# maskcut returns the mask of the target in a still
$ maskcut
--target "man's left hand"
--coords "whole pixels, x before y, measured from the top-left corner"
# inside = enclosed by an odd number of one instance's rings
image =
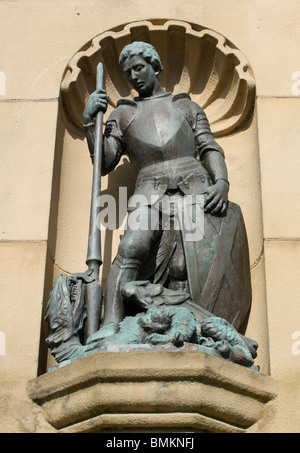
[[[222,214],[226,211],[228,199],[229,184],[224,180],[219,179],[216,183],[209,187],[205,192],[206,196],[205,205],[205,212],[213,214]]]

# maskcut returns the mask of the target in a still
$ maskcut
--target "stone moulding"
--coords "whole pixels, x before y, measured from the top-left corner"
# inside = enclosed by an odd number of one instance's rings
[[[136,40],[149,42],[154,45],[161,57],[164,69],[160,76],[160,80],[165,89],[174,93],[187,92],[195,102],[204,109],[208,117],[212,131],[216,137],[227,135],[238,130],[252,114],[255,102],[255,82],[252,70],[245,56],[230,42],[223,36],[213,31],[195,24],[179,21],[161,19],[133,22],[98,35],[86,44],[71,58],[62,78],[60,94],[61,113],[67,128],[73,133],[83,137],[82,113],[89,94],[95,90],[96,68],[98,62],[103,61],[105,69],[105,87],[110,97],[108,114],[115,108],[120,97],[131,99],[136,95],[124,77],[118,63],[119,54],[124,46]]]
[[[192,432],[243,433],[262,418],[265,404],[276,397],[276,382],[270,377],[201,352],[134,352],[130,354],[123,352],[99,352],[32,380],[28,384],[28,393],[32,400],[42,407],[46,420],[61,433],[106,432],[178,432],[183,429]]]

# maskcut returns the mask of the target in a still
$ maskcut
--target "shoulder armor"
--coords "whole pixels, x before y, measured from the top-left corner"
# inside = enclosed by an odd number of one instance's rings
[[[175,101],[182,99],[186,99],[191,100],[190,96],[188,95],[190,94],[184,93],[180,93],[173,96],[173,102],[177,102]]]
[[[123,137],[127,129],[134,119],[138,111],[138,105],[135,101],[126,99],[120,99],[117,104],[117,108],[111,113],[108,119],[108,122],[112,121],[116,123],[116,125],[121,137]]]
[[[117,104],[117,108],[118,107],[122,105],[137,106],[137,104],[134,100],[128,99],[124,99],[126,98],[118,100]]]
[[[197,116],[198,114],[203,112],[203,111],[200,106],[199,106],[194,102],[191,100],[190,96],[186,93],[175,94],[172,100],[172,104],[174,108],[184,115],[194,131],[196,128]]]

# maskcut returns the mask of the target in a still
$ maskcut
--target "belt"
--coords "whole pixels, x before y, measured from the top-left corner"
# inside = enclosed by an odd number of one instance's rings
[[[187,183],[185,178],[188,176],[195,175],[206,178],[207,177],[207,173],[202,164],[192,157],[183,157],[154,164],[146,167],[140,170],[137,180],[137,186],[144,182],[151,180],[159,184],[166,184],[169,189],[176,188],[179,182]]]
[[[200,168],[203,172],[204,176],[206,173],[201,163],[193,157],[182,157],[184,158],[179,158],[157,163],[143,168],[140,171],[138,177],[145,178],[150,178],[155,175],[156,177],[165,176],[183,171],[199,170]]]

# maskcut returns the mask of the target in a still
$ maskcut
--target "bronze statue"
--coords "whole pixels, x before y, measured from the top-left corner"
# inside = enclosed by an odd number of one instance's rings
[[[223,149],[215,142],[205,112],[184,93],[175,95],[164,90],[159,81],[159,75],[163,68],[158,54],[151,44],[135,41],[122,50],[119,61],[127,79],[139,95],[134,100],[122,99],[107,121],[103,140],[102,157],[102,176],[114,170],[125,153],[138,172],[134,196],[129,204],[127,226],[108,276],[104,298],[104,318],[100,329],[87,338],[81,354],[100,349],[112,343],[141,343],[182,345],[186,342],[201,345],[228,359],[252,367],[258,344],[238,333],[246,319],[251,305],[250,271],[247,238],[241,210],[236,204],[228,201],[229,184]],[[95,132],[95,119],[98,112],[106,113],[109,95],[101,87],[91,94],[84,110],[83,117],[90,154],[94,160]],[[180,330],[178,321],[181,315],[182,325],[187,325],[188,336]],[[147,311],[153,327],[146,326]],[[160,319],[160,323],[152,323],[153,319]],[[152,335],[145,335],[148,328]],[[168,333],[171,329],[172,339]]]

